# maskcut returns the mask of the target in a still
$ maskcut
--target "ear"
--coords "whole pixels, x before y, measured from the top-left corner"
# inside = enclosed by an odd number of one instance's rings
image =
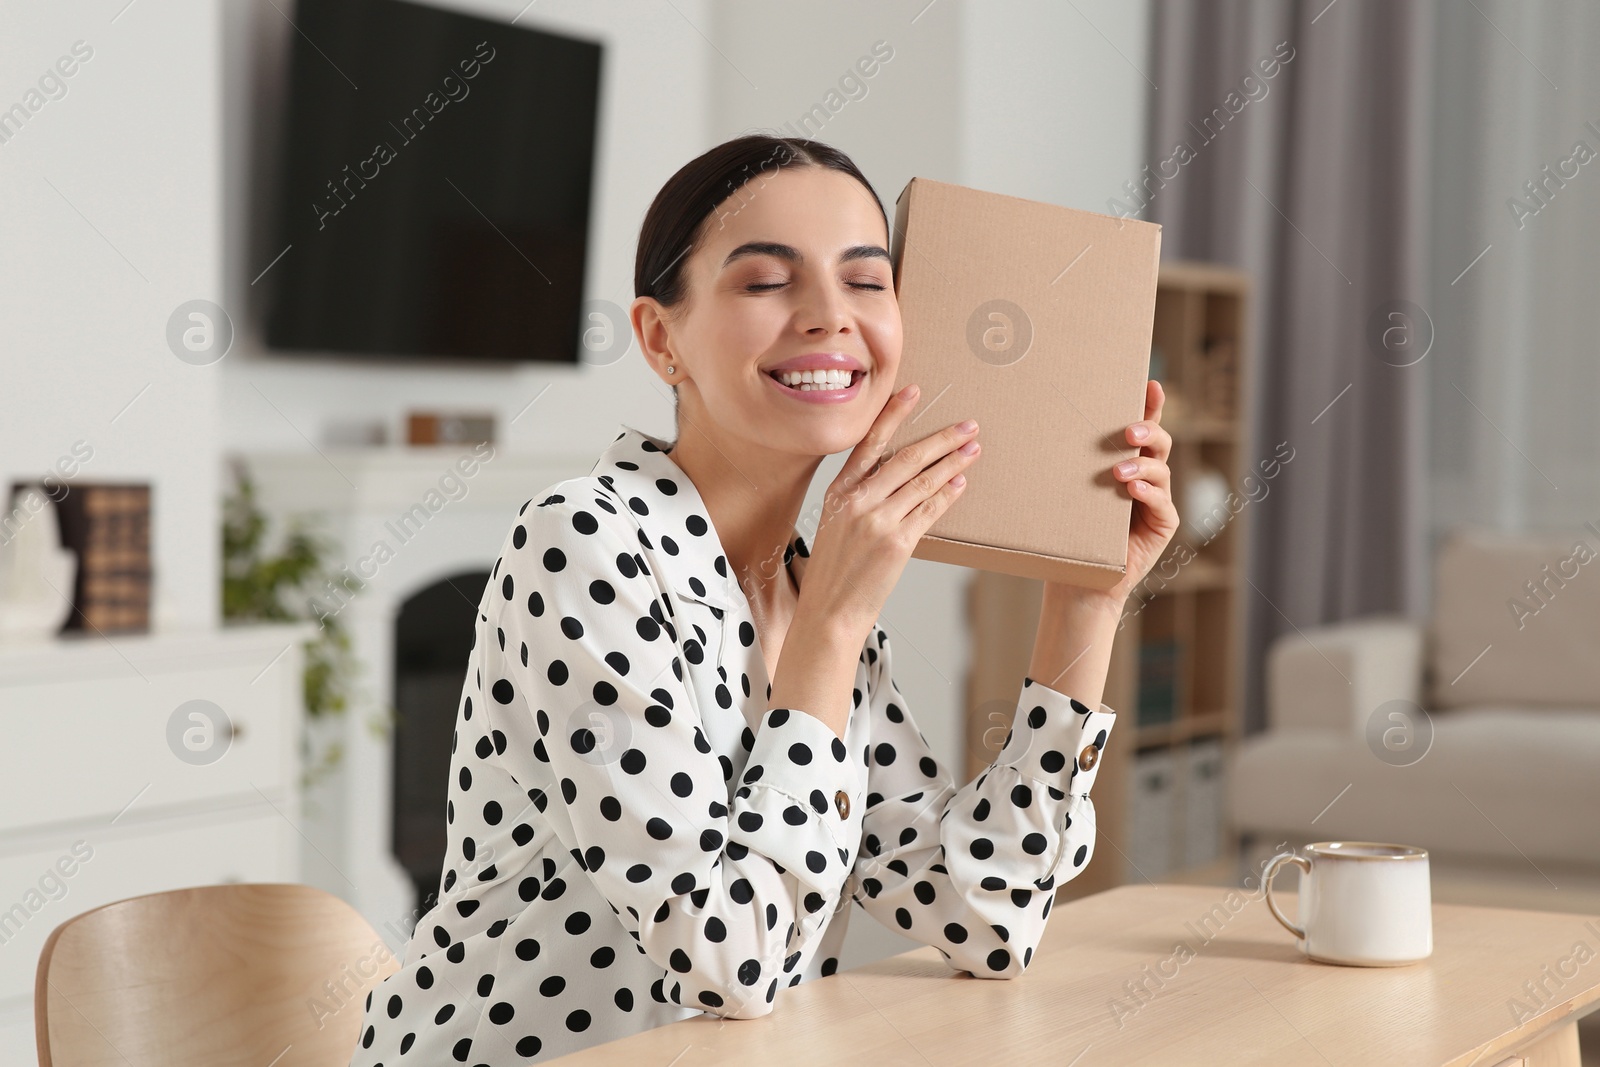
[[[629,315],[634,333],[646,361],[661,379],[669,385],[677,385],[684,370],[672,349],[670,312],[653,297],[636,297],[630,306]],[[680,366],[677,373],[669,377],[664,370],[669,363]]]

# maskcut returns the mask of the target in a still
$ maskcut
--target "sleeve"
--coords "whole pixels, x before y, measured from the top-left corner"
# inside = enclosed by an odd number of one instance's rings
[[[865,791],[864,770],[822,720],[795,708],[764,711],[737,793],[730,797],[731,764],[709,745],[682,660],[702,655],[693,634],[676,630],[669,600],[637,549],[644,536],[624,518],[612,518],[557,494],[524,511],[503,550],[503,576],[494,577],[486,621],[499,646],[481,683],[493,699],[483,699],[496,727],[531,751],[529,794],[643,952],[664,969],[655,998],[735,1019],[769,1014],[782,977],[799,963],[801,945],[823,924],[842,896],[860,832],[860,819],[847,825],[828,798]]]
[[[1013,978],[1025,971],[1043,934],[1058,882],[1074,878],[1091,861],[1096,837],[1094,807],[1089,795],[1116,713],[1094,709],[1025,676],[1005,745],[987,769],[958,790],[905,709],[905,700],[892,679],[890,643],[879,627],[870,703],[872,738],[863,837],[850,895],[885,926],[939,950],[952,967],[982,978]]]

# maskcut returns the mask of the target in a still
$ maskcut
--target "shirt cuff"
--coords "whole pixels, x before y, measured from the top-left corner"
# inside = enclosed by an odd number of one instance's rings
[[[1088,795],[1098,772],[1102,752],[1116,721],[1116,713],[1102,704],[1100,710],[1092,710],[1081,702],[1026,677],[1011,727],[995,765],[1012,767],[1022,775],[1073,794]]]
[[[761,729],[757,731],[732,808],[730,837],[794,874],[799,881],[827,898],[837,895],[849,875],[861,837],[864,777],[842,740],[816,716],[795,709],[773,708],[765,713]]]

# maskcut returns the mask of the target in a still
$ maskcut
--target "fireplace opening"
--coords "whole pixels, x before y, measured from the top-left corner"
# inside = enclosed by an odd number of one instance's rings
[[[395,727],[393,741],[392,851],[415,887],[419,917],[434,905],[439,891],[447,839],[446,812],[452,736],[457,715],[457,708],[472,649],[477,607],[489,577],[488,570],[453,575],[420,590],[404,601],[396,615],[394,651],[394,695]]]

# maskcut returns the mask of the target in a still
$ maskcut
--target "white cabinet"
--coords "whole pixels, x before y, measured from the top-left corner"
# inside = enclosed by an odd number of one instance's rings
[[[1216,862],[1223,854],[1224,792],[1224,747],[1221,738],[1192,739],[1184,748],[1181,779],[1181,802],[1184,814],[1184,832],[1181,840],[1182,854],[1179,859],[1183,867],[1202,867]]]
[[[1174,845],[1174,819],[1179,770],[1175,750],[1168,748],[1138,754],[1134,757],[1129,778],[1127,866],[1124,882],[1158,881],[1177,866]]]
[[[211,633],[87,636],[0,646],[0,1006],[0,1062],[32,1062],[31,1004],[38,953],[52,929],[76,914],[127,897],[188,886],[235,881],[299,881],[299,750],[303,718],[303,642],[316,631],[312,624],[232,627]]]

